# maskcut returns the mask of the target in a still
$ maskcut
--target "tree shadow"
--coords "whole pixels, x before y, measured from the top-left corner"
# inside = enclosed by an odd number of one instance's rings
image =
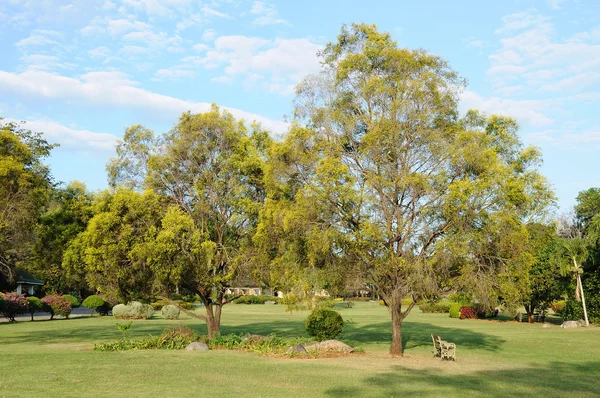
[[[402,329],[402,350],[422,346],[432,346],[431,334],[435,334],[441,336],[444,340],[451,341],[461,348],[480,349],[491,351],[497,351],[505,341],[496,336],[472,331],[468,329],[443,327],[435,324],[420,322],[404,322]],[[382,323],[365,325],[363,326],[348,325],[344,331],[344,336],[350,340],[360,343],[386,343],[391,344],[391,325],[388,321]]]
[[[380,396],[388,397],[417,395],[422,397],[443,396],[470,396],[503,397],[510,396],[531,397],[596,396],[600,395],[600,361],[576,364],[561,362],[553,362],[543,366],[526,367],[504,370],[486,370],[463,374],[449,374],[443,369],[412,369],[401,366],[394,366],[393,371],[364,378],[355,386],[346,386],[333,388],[326,391],[326,395],[332,397],[355,397],[372,396],[374,388],[381,392]]]

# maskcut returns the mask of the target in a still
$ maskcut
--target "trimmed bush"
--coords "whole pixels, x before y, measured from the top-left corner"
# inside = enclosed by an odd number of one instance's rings
[[[461,292],[456,292],[448,297],[448,301],[459,304],[462,306],[469,306],[473,303],[473,299],[471,295],[467,293]]]
[[[279,303],[280,299],[276,296],[270,296],[262,295],[258,296],[254,295],[250,295],[246,296],[242,296],[234,300],[233,303],[238,304],[263,304],[268,301],[274,301],[275,303]]]
[[[14,322],[17,315],[24,314],[28,311],[28,302],[27,298],[23,295],[15,292],[0,294],[2,297],[2,303],[0,303],[0,310],[3,316],[7,318],[10,322]]]
[[[150,305],[141,303],[136,301],[132,301],[126,305],[124,304],[119,304],[113,307],[112,312],[113,316],[117,319],[147,319],[151,318],[154,312],[153,308]]]
[[[449,316],[452,318],[460,318],[460,309],[462,306],[461,304],[457,303],[452,303],[449,310]]]
[[[67,317],[68,319],[72,308],[71,303],[68,299],[63,296],[57,294],[53,294],[45,297],[41,300],[45,311],[50,312],[52,320],[56,315]]]
[[[173,305],[168,304],[170,305],[165,305],[161,310],[161,315],[166,319],[171,320],[175,320],[179,318],[180,313],[180,309]]]
[[[434,303],[426,302],[421,304],[420,303],[419,307],[423,313],[449,313],[451,305],[453,304],[449,303],[442,303],[444,302]]]
[[[460,319],[476,319],[477,317],[477,313],[475,309],[471,307],[466,306],[462,306],[461,308],[460,306]]]
[[[77,297],[67,294],[62,296],[63,297],[68,300],[71,304],[71,308],[77,308],[81,306],[80,302]]]
[[[320,341],[331,339],[335,339],[342,331],[344,322],[341,316],[338,312],[328,309],[322,309],[318,308],[313,310],[306,320],[306,328],[309,335],[314,337]]]
[[[43,310],[43,304],[41,300],[37,297],[33,296],[31,296],[27,298],[28,302],[28,312],[29,312],[31,316],[31,320],[34,321],[34,313],[39,312]]]
[[[83,301],[82,306],[96,312],[102,316],[107,315],[110,310],[110,304],[100,297],[96,295],[89,296]]]

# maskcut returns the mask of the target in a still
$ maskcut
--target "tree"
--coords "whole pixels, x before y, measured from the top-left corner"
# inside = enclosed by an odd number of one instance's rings
[[[44,280],[46,290],[53,292],[65,292],[86,289],[85,276],[80,273],[70,273],[68,279],[62,265],[64,253],[71,242],[77,235],[85,230],[89,221],[93,214],[92,209],[93,196],[87,190],[85,184],[77,181],[73,181],[65,187],[55,189],[51,198],[48,211],[40,217],[36,230],[36,238],[30,263],[28,267],[31,272]]]
[[[18,124],[5,122],[0,117],[0,282],[13,282],[16,275],[16,270],[24,261],[30,253],[36,222],[46,206],[53,182],[49,169],[43,162],[55,146],[43,139],[41,133],[35,133],[25,129]]]
[[[392,317],[392,355],[402,355],[401,327],[417,300],[433,295],[442,284],[454,277],[464,284],[488,287],[478,292],[482,298],[496,294],[509,303],[519,302],[526,288],[528,272],[534,258],[527,253],[527,232],[523,221],[542,211],[553,200],[546,181],[537,171],[541,156],[536,148],[524,148],[518,139],[518,126],[512,119],[499,116],[488,117],[471,111],[463,119],[458,116],[458,95],[465,82],[443,60],[422,50],[399,49],[389,34],[379,33],[374,26],[361,24],[343,28],[336,42],[329,43],[321,53],[322,72],[305,80],[297,89],[295,116],[314,131],[320,153],[310,184],[300,190],[317,212],[311,221],[322,231],[320,249],[329,251],[332,258],[343,258],[344,267],[358,267],[383,298]],[[403,297],[413,297],[413,302],[403,311],[401,301]]]
[[[250,133],[242,120],[238,121],[229,113],[214,106],[209,112],[198,114],[184,113],[176,126],[161,139],[149,138],[145,133],[125,136],[121,148],[143,148],[143,150],[123,150],[108,166],[112,175],[121,177],[113,181],[133,186],[141,174],[145,174],[143,186],[166,198],[169,208],[162,222],[162,228],[151,251],[151,261],[157,279],[166,288],[180,286],[200,296],[205,308],[209,337],[219,333],[222,305],[228,302],[224,297],[226,288],[234,281],[240,267],[246,267],[254,257],[251,240],[264,199],[263,179],[264,151],[271,141],[267,133],[255,124]],[[134,174],[122,165],[136,165]]]
[[[528,293],[524,298],[523,304],[527,312],[529,323],[534,323],[534,310],[544,310],[550,307],[553,301],[561,299],[566,290],[566,282],[562,274],[560,265],[553,261],[553,256],[557,249],[557,243],[556,228],[551,225],[547,225],[536,223],[532,223],[527,225],[530,238],[530,251],[536,259],[529,272],[529,286]]]
[[[127,302],[133,299],[151,297],[153,285],[153,274],[148,263],[150,246],[154,241],[159,230],[166,206],[159,196],[150,191],[141,193],[118,188],[114,193],[106,191],[100,194],[93,206],[94,215],[90,220],[86,229],[71,241],[63,256],[63,269],[68,279],[84,274],[87,285],[110,298]]]

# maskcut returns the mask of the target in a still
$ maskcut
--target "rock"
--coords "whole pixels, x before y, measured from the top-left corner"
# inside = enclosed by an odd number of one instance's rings
[[[328,340],[321,342],[313,342],[303,345],[307,352],[312,352],[316,351],[321,352],[339,352],[350,353],[354,351],[353,348],[344,343],[340,341],[334,340]]]
[[[549,328],[552,326],[548,323],[543,323],[541,327],[544,328]]]
[[[562,323],[561,328],[576,328],[578,325],[576,321],[565,321],[567,322],[563,322],[563,325]]]
[[[286,350],[286,354],[297,353],[307,353],[307,351],[303,345],[299,344],[296,345],[292,346],[291,346]]]
[[[187,346],[185,350],[188,351],[204,351],[209,350],[209,348],[207,344],[200,342],[192,342]]]
[[[276,302],[274,301],[265,301],[265,303],[263,304],[272,305],[276,304]]]
[[[578,327],[585,327],[586,325],[585,326],[585,321],[581,320],[577,320],[579,321],[576,321]]]

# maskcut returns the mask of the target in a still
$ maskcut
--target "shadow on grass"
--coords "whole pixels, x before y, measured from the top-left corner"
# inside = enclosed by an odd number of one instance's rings
[[[508,370],[487,370],[458,375],[454,374],[446,374],[442,371],[429,369],[421,370],[411,369],[401,366],[395,366],[392,372],[384,373],[362,379],[358,386],[348,386],[332,388],[326,391],[326,396],[337,397],[359,397],[369,395],[373,390],[382,391],[381,396],[391,397],[416,395],[424,397],[433,396],[470,396],[503,397],[510,396],[529,397],[596,396],[600,395],[600,361],[575,364],[555,362],[542,366],[517,368]]]
[[[440,336],[445,340],[453,342],[459,346],[465,348],[483,349],[489,351],[495,351],[499,349],[504,341],[496,336],[475,332],[467,329],[459,328],[449,328],[429,323],[417,322],[404,322],[402,329],[402,343],[403,349],[432,345],[431,334],[435,334]],[[383,323],[360,326],[348,325],[344,332],[344,336],[350,340],[360,343],[391,343],[391,325],[388,321]]]

